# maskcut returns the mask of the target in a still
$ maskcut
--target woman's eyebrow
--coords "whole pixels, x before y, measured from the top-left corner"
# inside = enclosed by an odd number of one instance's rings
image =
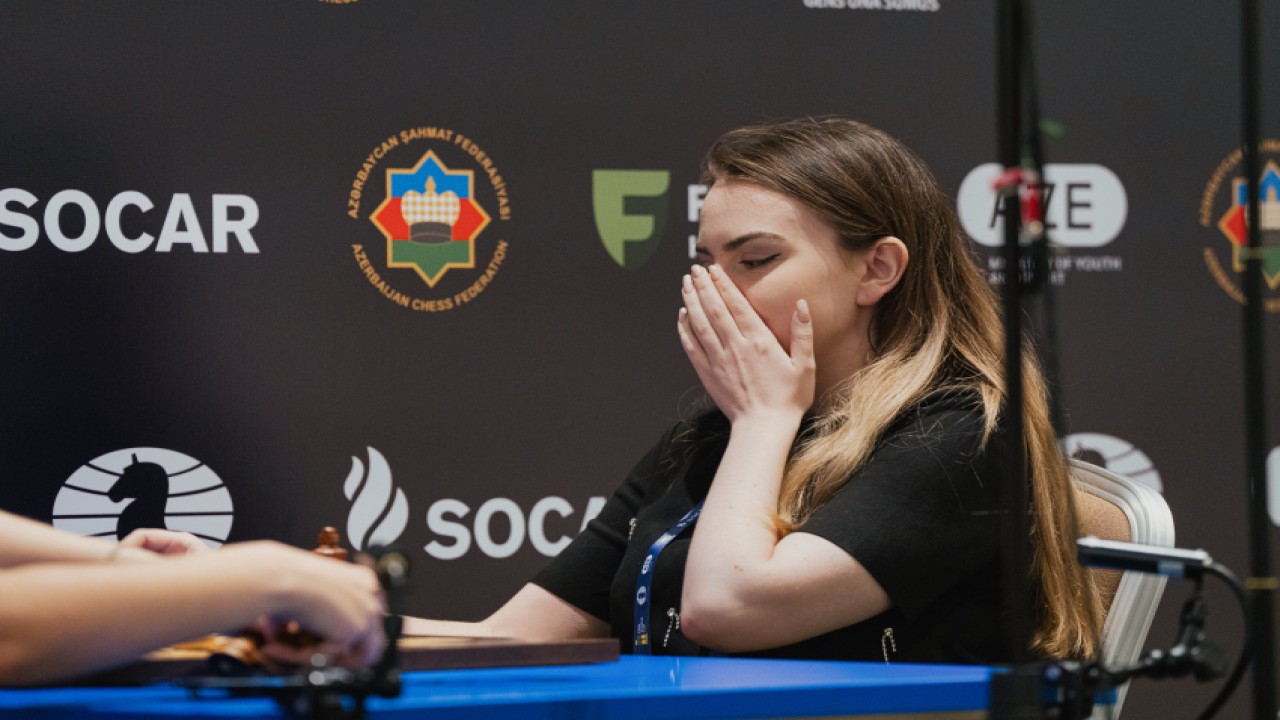
[[[783,240],[783,237],[775,233],[761,231],[744,234],[726,243],[723,249],[724,252],[732,252],[747,243],[756,240]],[[712,255],[705,245],[699,244],[695,246],[695,253]]]

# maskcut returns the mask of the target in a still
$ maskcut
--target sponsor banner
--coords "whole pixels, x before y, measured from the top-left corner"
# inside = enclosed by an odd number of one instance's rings
[[[823,10],[859,10],[882,11],[915,12],[939,12],[941,8],[941,0],[802,0],[803,6],[808,9]]]
[[[666,170],[630,170],[596,169],[592,175],[593,213],[598,235],[608,255],[619,266],[628,270],[637,270],[650,259],[662,239],[668,213],[667,193],[670,183],[670,172]]]
[[[422,548],[431,557],[438,560],[459,560],[474,552],[495,560],[513,557],[527,543],[543,556],[554,557],[572,541],[573,535],[563,534],[551,538],[546,525],[551,518],[567,519],[575,516],[578,510],[565,498],[552,495],[537,500],[527,511],[512,499],[501,497],[490,498],[479,504],[473,516],[471,504],[452,498],[437,499],[429,505],[425,514],[426,527],[434,538]],[[368,465],[358,457],[352,457],[352,467],[343,485],[343,493],[351,503],[347,526],[347,539],[357,551],[395,543],[407,527],[411,515],[405,491],[395,484],[386,458],[376,449],[368,447]],[[606,498],[596,495],[585,502],[577,530],[581,531],[603,508]]]
[[[96,244],[131,254],[144,252],[239,253],[256,254],[260,251],[252,232],[259,220],[259,204],[251,197],[240,194],[214,194],[199,206],[189,193],[174,193],[162,209],[148,195],[135,191],[124,191],[114,195],[103,204],[84,191],[72,189],[59,191],[44,201],[33,193],[18,187],[0,188],[0,250],[15,252],[31,250],[43,239],[56,250],[69,253],[84,252]],[[155,222],[162,217],[158,229]]]
[[[403,490],[394,484],[389,466],[383,455],[373,448],[368,447],[368,466],[357,457],[352,456],[352,467],[343,486],[344,495],[352,504],[348,517],[346,539],[358,552],[377,546],[389,546],[397,540],[408,524],[408,504]]]
[[[668,169],[595,169],[592,175],[592,203],[597,235],[607,254],[618,266],[628,270],[638,270],[648,262],[662,242],[671,204],[672,171]],[[689,183],[684,186],[685,218],[692,225],[687,236],[687,256],[691,261],[696,259],[697,225],[702,204],[708,189],[705,184]]]
[[[1099,251],[1114,241],[1123,230],[1128,216],[1128,201],[1124,186],[1116,174],[1100,164],[1051,164],[1045,166],[1045,225],[1050,240],[1059,251],[1052,259],[1051,280],[1060,286],[1069,272],[1120,272],[1124,267],[1123,257]],[[1004,244],[1003,198],[995,189],[995,183],[1004,170],[998,163],[988,163],[972,169],[963,180],[957,195],[957,211],[964,230],[973,240],[984,247],[999,248]],[[993,283],[1003,283],[1004,260],[998,253],[987,256],[988,278]]]

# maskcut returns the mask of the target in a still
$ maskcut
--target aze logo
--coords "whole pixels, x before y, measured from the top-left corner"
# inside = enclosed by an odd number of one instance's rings
[[[651,258],[662,237],[667,217],[667,193],[670,181],[670,172],[665,170],[620,170],[598,169],[593,172],[593,212],[598,234],[607,253],[620,267],[629,270],[639,269]]]
[[[506,183],[493,159],[473,140],[455,131],[436,127],[419,127],[389,136],[369,153],[352,183],[347,202],[347,216],[357,220],[367,219],[384,240],[378,249],[352,244],[356,265],[369,283],[385,298],[402,307],[421,312],[442,312],[472,301],[491,284],[507,256],[508,241],[495,236],[494,223],[510,220],[511,212]],[[367,216],[361,213],[364,202],[371,197],[377,204]]]
[[[1213,232],[1216,242],[1203,249],[1204,262],[1220,288],[1239,303],[1245,304],[1244,294],[1239,282],[1239,275],[1245,271],[1248,251],[1246,206],[1249,194],[1254,185],[1249,179],[1233,173],[1239,172],[1244,153],[1238,148],[1221,162],[1202,194],[1199,220],[1202,227]],[[1265,140],[1260,147],[1265,163],[1257,182],[1259,206],[1262,271],[1267,288],[1275,292],[1280,285],[1280,164],[1280,140]],[[1265,308],[1272,312],[1280,311],[1280,298],[1272,296],[1265,300]]]

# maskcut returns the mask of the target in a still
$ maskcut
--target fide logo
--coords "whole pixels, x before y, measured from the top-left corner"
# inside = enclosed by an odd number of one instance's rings
[[[408,504],[403,490],[394,486],[390,468],[383,455],[373,447],[367,447],[368,465],[356,457],[352,457],[352,467],[344,483],[344,494],[352,504],[347,523],[347,539],[358,552],[377,546],[389,546],[397,540],[406,527],[408,520]]]
[[[51,520],[55,527],[82,535],[120,540],[138,528],[157,528],[192,533],[211,547],[218,547],[229,537],[233,520],[233,505],[229,491],[218,475],[200,461],[176,451],[150,447],[116,450],[91,460],[71,475],[56,496]]]
[[[1101,467],[1139,482],[1158,492],[1163,491],[1161,478],[1152,461],[1147,455],[1130,443],[1117,437],[1099,433],[1084,432],[1071,434],[1061,440],[1063,450],[1066,455]]]

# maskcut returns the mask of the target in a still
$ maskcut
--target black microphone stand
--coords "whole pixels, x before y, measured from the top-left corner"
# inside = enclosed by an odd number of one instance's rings
[[[1028,598],[1030,518],[1026,479],[1023,362],[1023,298],[1035,290],[1034,284],[1048,277],[1048,268],[1038,265],[1024,278],[1022,238],[1023,208],[1019,195],[1025,178],[1020,173],[1023,164],[1024,96],[1023,92],[1030,47],[1028,9],[1024,0],[997,0],[997,79],[999,156],[1007,172],[1002,180],[1004,248],[1004,280],[1002,288],[1005,348],[1005,406],[1002,411],[1013,449],[1005,458],[1001,539],[1003,551],[1002,574],[1005,610],[1011,639],[1009,672],[992,676],[990,717],[994,720],[1032,720],[1043,716],[1042,682],[1045,667],[1031,661],[1028,643],[1034,630]],[[1042,211],[1039,177],[1031,177],[1028,186],[1034,196],[1030,198],[1037,215]],[[1032,217],[1040,223],[1032,232],[1043,233],[1043,217]]]
[[[1241,0],[1243,153],[1246,182],[1249,189],[1246,209],[1247,243],[1245,276],[1243,280],[1245,298],[1244,319],[1244,382],[1250,562],[1250,575],[1244,584],[1250,595],[1254,627],[1255,663],[1253,678],[1254,720],[1275,720],[1277,716],[1275,640],[1273,598],[1279,583],[1271,568],[1269,544],[1273,535],[1268,518],[1266,459],[1267,455],[1265,336],[1260,215],[1261,173],[1258,151],[1260,138],[1259,59],[1260,14],[1258,0]]]
[[[1054,666],[1064,720],[1083,719],[1090,713],[1092,700],[1099,692],[1114,689],[1133,678],[1142,677],[1153,679],[1193,677],[1200,682],[1208,682],[1222,676],[1227,666],[1219,645],[1208,639],[1205,630],[1207,610],[1201,593],[1205,573],[1221,579],[1232,592],[1238,603],[1246,629],[1242,644],[1230,674],[1210,704],[1197,716],[1197,720],[1209,720],[1223,707],[1243,677],[1252,658],[1250,607],[1239,579],[1226,567],[1216,562],[1205,552],[1101,540],[1091,537],[1078,540],[1079,561],[1085,566],[1189,578],[1195,582],[1192,595],[1183,605],[1177,639],[1169,650],[1153,649],[1129,667],[1108,667],[1100,658],[1089,662],[1060,662]]]

